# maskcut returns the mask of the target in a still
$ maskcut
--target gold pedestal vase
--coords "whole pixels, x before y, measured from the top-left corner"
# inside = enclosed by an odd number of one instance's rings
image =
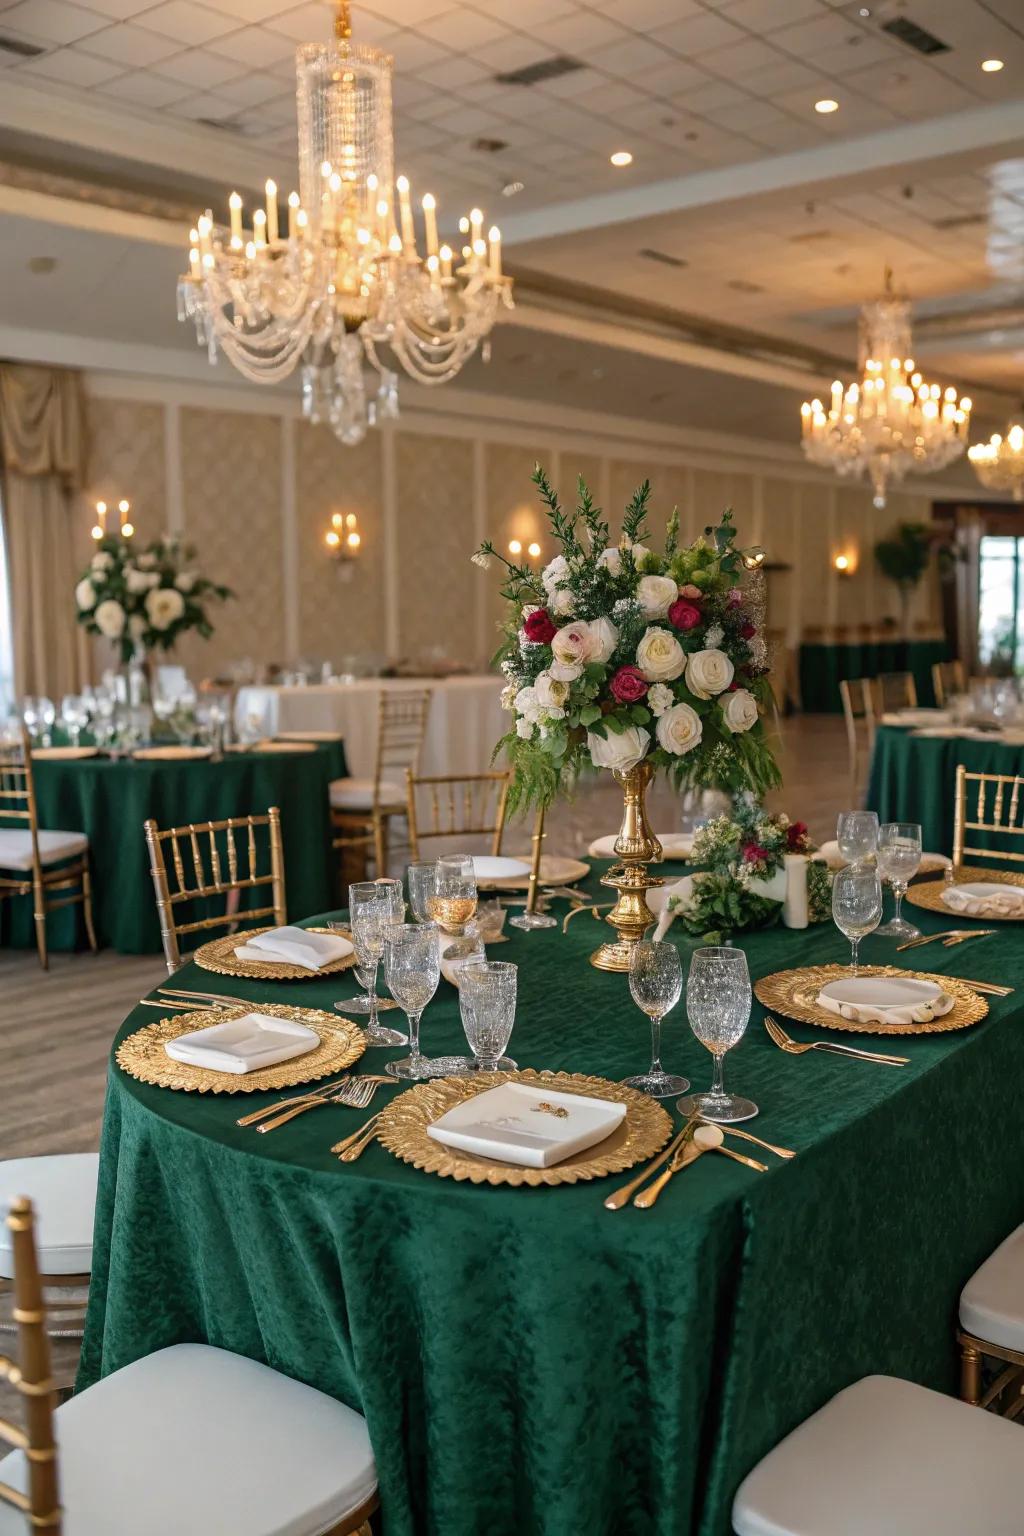
[[[628,972],[633,950],[656,919],[646,901],[646,890],[665,884],[664,878],[648,874],[647,864],[661,862],[664,850],[647,822],[645,796],[655,769],[645,760],[628,771],[613,770],[614,777],[622,786],[624,797],[623,818],[615,844],[615,853],[619,861],[601,878],[601,883],[617,891],[619,899],[604,919],[616,932],[617,938],[601,945],[589,958],[594,967],[607,971]]]

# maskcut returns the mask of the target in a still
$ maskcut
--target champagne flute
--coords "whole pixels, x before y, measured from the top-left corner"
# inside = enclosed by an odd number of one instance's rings
[[[358,964],[368,981],[366,997],[345,1004],[354,1013],[366,1013],[368,1017],[365,1029],[367,1046],[390,1046],[407,1044],[407,1037],[400,1032],[383,1026],[377,1021],[378,1001],[376,995],[377,970],[383,953],[386,934],[392,926],[401,923],[403,914],[402,886],[400,881],[391,878],[371,882],[358,882],[349,886],[349,914],[352,938]]]
[[[752,997],[745,952],[732,946],[711,946],[697,949],[692,956],[686,991],[687,1014],[693,1035],[711,1052],[714,1062],[712,1085],[708,1093],[690,1095],[677,1102],[678,1111],[688,1116],[696,1114],[716,1123],[733,1123],[755,1117],[759,1108],[751,1100],[725,1093],[723,1078],[724,1054],[739,1042],[748,1026]]]
[[[882,891],[878,869],[862,864],[855,864],[838,871],[833,879],[832,892],[832,911],[835,924],[851,943],[851,967],[853,974],[857,975],[859,943],[862,937],[878,928],[882,910]]]
[[[837,827],[837,843],[839,851],[849,864],[862,862],[877,852],[879,829],[878,814],[873,811],[847,811],[839,813]]]
[[[888,880],[895,896],[895,911],[893,919],[877,928],[879,934],[904,940],[920,937],[920,930],[901,916],[902,901],[910,881],[919,868],[922,854],[922,827],[918,824],[893,822],[885,824],[880,828],[877,860],[879,874]]]
[[[477,903],[477,890],[473,856],[458,854],[442,855],[437,861],[435,892],[427,901],[427,910],[430,918],[446,931],[459,936],[475,914]]]
[[[409,1028],[410,1056],[386,1064],[386,1074],[401,1079],[421,1080],[437,1075],[435,1065],[421,1054],[419,1040],[420,1021],[423,1011],[435,994],[440,977],[440,960],[437,925],[433,923],[415,924],[402,923],[387,928],[384,941],[384,971],[386,985],[400,1007],[406,1012]]]
[[[459,969],[459,998],[461,1019],[468,1043],[474,1054],[471,1071],[488,1072],[517,1070],[516,1063],[503,1054],[508,1044],[514,1024],[516,1003],[518,966],[513,963],[472,959]]]
[[[684,1092],[691,1086],[686,1078],[665,1073],[660,1058],[662,1020],[678,1003],[682,990],[682,975],[679,953],[674,944],[661,941],[648,941],[635,944],[630,957],[629,982],[632,999],[648,1017],[651,1025],[651,1064],[647,1072],[624,1080],[624,1084],[654,1097],[665,1097]]]
[[[60,719],[72,746],[77,749],[82,729],[88,724],[88,714],[85,701],[80,695],[65,695],[61,702]]]
[[[425,923],[433,920],[429,908],[429,903],[436,894],[437,872],[437,860],[408,864],[407,874],[410,904],[416,922]]]

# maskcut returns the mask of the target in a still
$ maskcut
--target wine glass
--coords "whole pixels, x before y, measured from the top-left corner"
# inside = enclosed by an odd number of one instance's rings
[[[442,855],[437,861],[435,891],[428,899],[427,910],[430,918],[446,931],[460,936],[465,925],[475,914],[477,903],[477,890],[473,856],[459,854]]]
[[[25,696],[22,702],[21,711],[22,719],[29,736],[30,742],[34,742],[40,730],[42,722],[40,708],[41,700],[34,696]]]
[[[387,928],[384,940],[384,972],[386,985],[399,1006],[406,1012],[409,1028],[410,1056],[386,1064],[385,1073],[396,1078],[418,1080],[436,1075],[435,1065],[421,1054],[419,1042],[420,1019],[425,1008],[435,994],[440,976],[440,960],[437,925],[433,923],[413,924],[402,923]]]
[[[472,959],[459,969],[459,1000],[462,1025],[474,1057],[471,1070],[486,1072],[516,1070],[516,1063],[503,1054],[510,1038],[515,1018],[518,966],[513,963]]]
[[[88,723],[89,718],[85,700],[79,695],[67,695],[62,698],[60,715],[61,721],[73,747],[77,749],[81,732]]]
[[[429,903],[436,893],[437,869],[437,860],[411,863],[407,868],[407,874],[410,905],[416,922],[425,923],[433,920],[429,908]]]
[[[652,1044],[650,1069],[646,1072],[623,1080],[626,1085],[655,1097],[665,1097],[686,1091],[690,1085],[686,1078],[665,1073],[660,1061],[661,1028],[662,1020],[679,1001],[682,990],[682,977],[679,953],[673,943],[649,941],[635,944],[630,957],[629,982],[632,999],[650,1019]]]
[[[851,970],[856,975],[858,964],[858,949],[861,938],[878,928],[882,910],[882,893],[879,872],[876,868],[865,865],[849,865],[834,875],[832,890],[832,911],[835,924],[851,943]]]
[[[367,1046],[390,1046],[407,1044],[407,1037],[400,1032],[378,1024],[376,986],[378,967],[383,954],[385,938],[391,927],[403,921],[402,882],[392,879],[382,879],[378,881],[353,883],[349,887],[349,920],[358,965],[367,979],[367,997],[346,1002],[345,1007],[355,1013],[367,1013],[365,1035]]]
[[[37,700],[39,715],[39,719],[42,726],[42,746],[47,747],[52,746],[52,730],[56,717],[56,708],[52,700],[47,697],[42,697]]]
[[[837,828],[837,843],[839,851],[849,864],[862,862],[877,852],[879,829],[878,813],[871,811],[847,811],[839,814]]]
[[[751,1118],[758,1113],[758,1107],[751,1100],[725,1093],[723,1081],[723,1062],[726,1051],[738,1043],[747,1028],[752,1000],[751,985],[744,951],[730,946],[712,946],[697,949],[692,956],[686,991],[687,1014],[693,1035],[712,1053],[714,1062],[713,1079],[709,1093],[689,1095],[678,1102],[677,1109],[688,1116],[696,1114],[716,1123],[733,1123]]]
[[[918,824],[893,822],[885,824],[880,828],[877,861],[879,875],[888,879],[895,897],[895,911],[893,919],[877,928],[879,934],[904,940],[920,937],[920,930],[901,916],[902,900],[911,879],[920,866],[922,851],[922,827]]]

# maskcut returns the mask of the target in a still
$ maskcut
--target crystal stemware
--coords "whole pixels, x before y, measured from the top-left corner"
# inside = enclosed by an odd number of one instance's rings
[[[474,1054],[472,1070],[483,1072],[516,1070],[516,1063],[503,1054],[509,1042],[515,1019],[518,965],[512,963],[472,959],[459,969],[459,998],[461,1019],[468,1043]]]
[[[60,714],[61,722],[73,747],[78,748],[81,732],[88,723],[89,718],[85,699],[78,695],[67,695],[62,698]]]
[[[878,929],[882,908],[882,896],[881,883],[878,870],[866,865],[851,865],[836,873],[832,887],[832,913],[835,924],[851,944],[851,969],[856,975],[858,967],[858,949],[861,938]]]
[[[30,740],[33,744],[40,731],[42,722],[40,708],[41,700],[34,696],[25,696],[22,702],[21,715]]]
[[[42,728],[42,745],[49,748],[52,744],[52,729],[56,719],[56,708],[52,700],[47,697],[42,697],[37,701],[39,710],[39,717]]]
[[[650,941],[636,944],[630,957],[629,984],[633,1000],[649,1018],[651,1027],[651,1064],[647,1072],[625,1079],[624,1084],[654,1097],[664,1097],[685,1092],[690,1086],[688,1079],[665,1072],[660,1061],[662,1020],[678,1003],[682,990],[682,974],[679,953],[674,944],[667,942]]]
[[[384,941],[384,971],[386,986],[408,1018],[410,1056],[386,1064],[386,1073],[397,1078],[419,1080],[436,1076],[435,1065],[421,1054],[419,1040],[420,1021],[423,1011],[435,994],[440,977],[440,960],[437,925],[433,923],[418,924],[398,924],[387,929]]]
[[[391,1046],[407,1044],[407,1037],[400,1032],[381,1025],[377,1018],[376,978],[379,964],[382,957],[386,935],[394,925],[401,923],[403,915],[403,899],[401,882],[392,878],[371,882],[358,882],[349,886],[349,915],[352,937],[358,966],[368,980],[366,997],[345,1004],[353,1013],[367,1013],[365,1036],[368,1046]]]
[[[839,813],[837,827],[837,843],[839,851],[849,864],[862,862],[876,853],[878,844],[879,824],[877,813],[873,811],[847,811]]]
[[[408,864],[407,875],[410,905],[414,919],[419,923],[433,922],[429,908],[429,903],[436,894],[437,872],[437,860]]]
[[[446,931],[456,935],[461,934],[466,924],[473,918],[477,904],[477,890],[473,856],[458,854],[442,855],[437,861],[435,891],[428,899],[427,908],[430,918]]]
[[[907,940],[920,936],[920,930],[901,916],[902,901],[910,881],[920,866],[922,851],[922,827],[918,824],[893,822],[885,824],[880,828],[877,861],[879,874],[890,882],[895,898],[895,911],[893,919],[877,928],[877,932],[881,935]]]
[[[751,1118],[759,1112],[753,1101],[724,1092],[723,1063],[725,1053],[739,1042],[747,1028],[752,1000],[751,984],[744,951],[730,946],[710,946],[697,949],[692,956],[686,991],[687,1014],[693,1035],[711,1052],[714,1062],[712,1086],[707,1093],[690,1095],[678,1102],[677,1109],[686,1115],[699,1114],[705,1119],[720,1123],[733,1123]]]

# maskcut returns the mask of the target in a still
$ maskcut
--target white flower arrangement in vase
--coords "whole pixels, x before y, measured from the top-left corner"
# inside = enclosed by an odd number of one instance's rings
[[[222,601],[234,595],[229,589],[198,574],[193,567],[195,551],[175,538],[162,539],[137,552],[130,541],[111,535],[102,540],[75,588],[77,619],[87,630],[114,643],[126,665],[138,648],[170,650],[182,634],[194,630],[208,639],[214,631],[207,612],[210,601]]]

